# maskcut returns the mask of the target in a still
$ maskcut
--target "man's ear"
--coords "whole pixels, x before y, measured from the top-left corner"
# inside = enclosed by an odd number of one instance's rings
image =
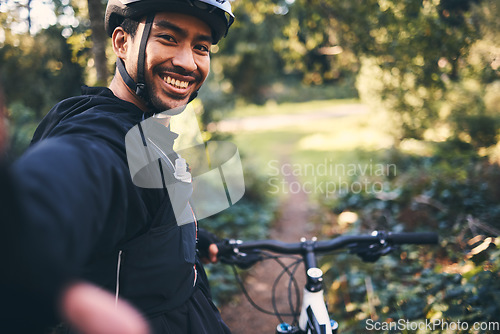
[[[126,58],[127,52],[129,45],[128,40],[129,42],[129,34],[124,31],[122,27],[117,27],[114,31],[112,35],[112,42],[113,50],[117,57],[124,59]]]

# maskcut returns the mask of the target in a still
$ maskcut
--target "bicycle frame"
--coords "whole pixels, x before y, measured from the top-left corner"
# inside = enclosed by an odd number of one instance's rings
[[[322,334],[332,333],[332,322],[329,316],[327,308],[324,299],[323,289],[312,292],[306,286],[303,291],[303,299],[301,311],[299,318],[299,328],[306,333],[317,334],[315,333]],[[318,268],[309,268],[315,271],[317,269],[322,273]]]

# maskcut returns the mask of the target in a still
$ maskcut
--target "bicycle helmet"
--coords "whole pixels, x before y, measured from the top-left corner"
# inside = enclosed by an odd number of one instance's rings
[[[213,34],[213,44],[216,44],[221,38],[226,36],[229,28],[234,21],[234,17],[229,0],[109,0],[107,5],[105,17],[105,25],[108,35],[111,36],[115,28],[119,26],[125,18],[140,18],[150,13],[155,13],[164,11],[173,12],[177,12],[194,16],[199,18],[208,24],[212,30]]]
[[[145,27],[141,38],[138,61],[137,72],[137,83],[132,79],[125,68],[123,61],[119,57],[117,61],[117,68],[125,83],[142,98],[148,103],[150,108],[155,112],[150,102],[145,84],[144,70],[146,45],[154,18],[156,13],[163,12],[175,12],[194,16],[205,22],[211,29],[213,38],[212,43],[216,44],[221,38],[226,36],[229,28],[234,21],[234,17],[229,0],[109,0],[107,6],[105,16],[105,27],[108,35],[112,36],[114,29],[121,25],[125,18],[138,19],[146,16]],[[197,93],[195,92],[189,101],[195,98]]]

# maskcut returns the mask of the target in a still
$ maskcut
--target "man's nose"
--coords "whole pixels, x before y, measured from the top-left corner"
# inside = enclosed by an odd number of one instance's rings
[[[175,55],[172,61],[173,65],[179,67],[183,68],[185,71],[189,73],[195,71],[197,67],[197,65],[194,58],[193,52],[190,47],[180,47],[182,48],[178,48],[178,51]]]

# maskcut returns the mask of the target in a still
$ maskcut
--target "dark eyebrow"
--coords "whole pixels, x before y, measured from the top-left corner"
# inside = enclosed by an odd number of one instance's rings
[[[154,25],[158,27],[171,30],[179,34],[184,38],[188,36],[188,32],[180,27],[168,21],[164,20],[159,20],[154,22]],[[200,41],[203,41],[208,42],[212,44],[213,42],[212,36],[199,33],[201,34],[197,34],[196,39]]]

